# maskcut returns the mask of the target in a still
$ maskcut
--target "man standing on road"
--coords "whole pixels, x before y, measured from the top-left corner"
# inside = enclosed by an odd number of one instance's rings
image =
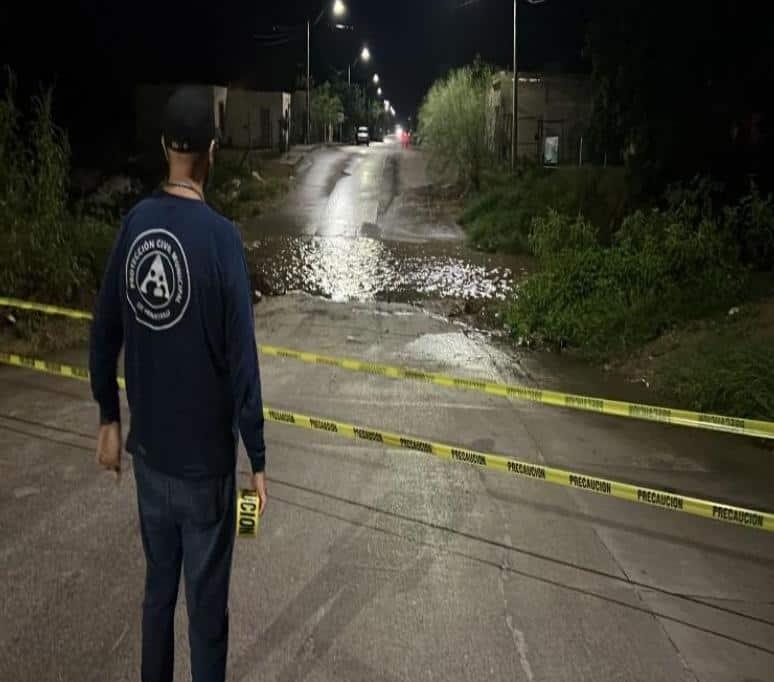
[[[174,642],[173,625],[181,566],[185,577],[193,682],[222,682],[225,678],[228,638],[228,592],[235,532],[235,469],[239,430],[252,466],[252,485],[259,495],[261,514],[266,507],[265,454],[261,392],[249,280],[241,238],[235,226],[206,205],[203,190],[213,163],[216,136],[212,100],[203,88],[187,87],[177,90],[168,101],[164,117],[162,143],[169,166],[169,178],[163,189],[134,207],[127,215],[114,246],[103,280],[92,331],[90,358],[92,390],[101,412],[97,456],[102,467],[121,474],[121,435],[117,375],[117,359],[123,344],[127,394],[132,420],[126,448],[133,456],[142,540],[147,564],[142,623],[142,682],[170,682],[173,678]]]

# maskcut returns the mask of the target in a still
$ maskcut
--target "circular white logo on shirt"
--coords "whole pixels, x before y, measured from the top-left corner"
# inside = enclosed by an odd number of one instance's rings
[[[163,229],[153,229],[142,233],[135,240],[129,250],[126,262],[126,296],[138,322],[154,330],[160,331],[169,329],[179,322],[185,313],[190,300],[190,277],[186,255],[178,239],[168,231]]]

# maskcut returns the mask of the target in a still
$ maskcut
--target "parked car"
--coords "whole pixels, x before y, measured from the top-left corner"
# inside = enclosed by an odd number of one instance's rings
[[[369,130],[367,126],[360,126],[357,131],[356,140],[356,145],[365,144],[366,146],[370,146],[370,137]]]

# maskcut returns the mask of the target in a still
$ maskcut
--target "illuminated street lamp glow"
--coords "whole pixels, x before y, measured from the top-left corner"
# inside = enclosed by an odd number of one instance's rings
[[[390,110],[391,115],[394,117],[396,116],[396,112],[394,108],[391,107]]]
[[[346,6],[342,0],[335,0],[333,7],[333,12],[334,16],[340,17],[346,14]]]
[[[366,62],[370,60],[371,56],[370,50],[366,45],[362,50],[360,56],[362,60]]]
[[[377,90],[377,94],[378,96],[382,96],[382,89],[380,86]]]
[[[380,78],[378,74],[374,74],[373,79],[374,84],[379,84]]]
[[[389,112],[390,110],[390,102],[389,100],[385,100],[384,103],[384,107],[386,112]]]

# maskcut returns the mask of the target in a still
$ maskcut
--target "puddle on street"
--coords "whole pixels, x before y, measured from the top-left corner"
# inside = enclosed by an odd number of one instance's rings
[[[287,235],[272,235],[246,243],[247,256],[256,289],[267,295],[279,295],[292,291],[299,291],[341,302],[390,301],[411,303],[431,299],[455,299],[485,301],[505,300],[518,280],[525,276],[528,260],[517,257],[483,254],[468,249],[460,242],[411,243],[370,238],[326,237]]]

